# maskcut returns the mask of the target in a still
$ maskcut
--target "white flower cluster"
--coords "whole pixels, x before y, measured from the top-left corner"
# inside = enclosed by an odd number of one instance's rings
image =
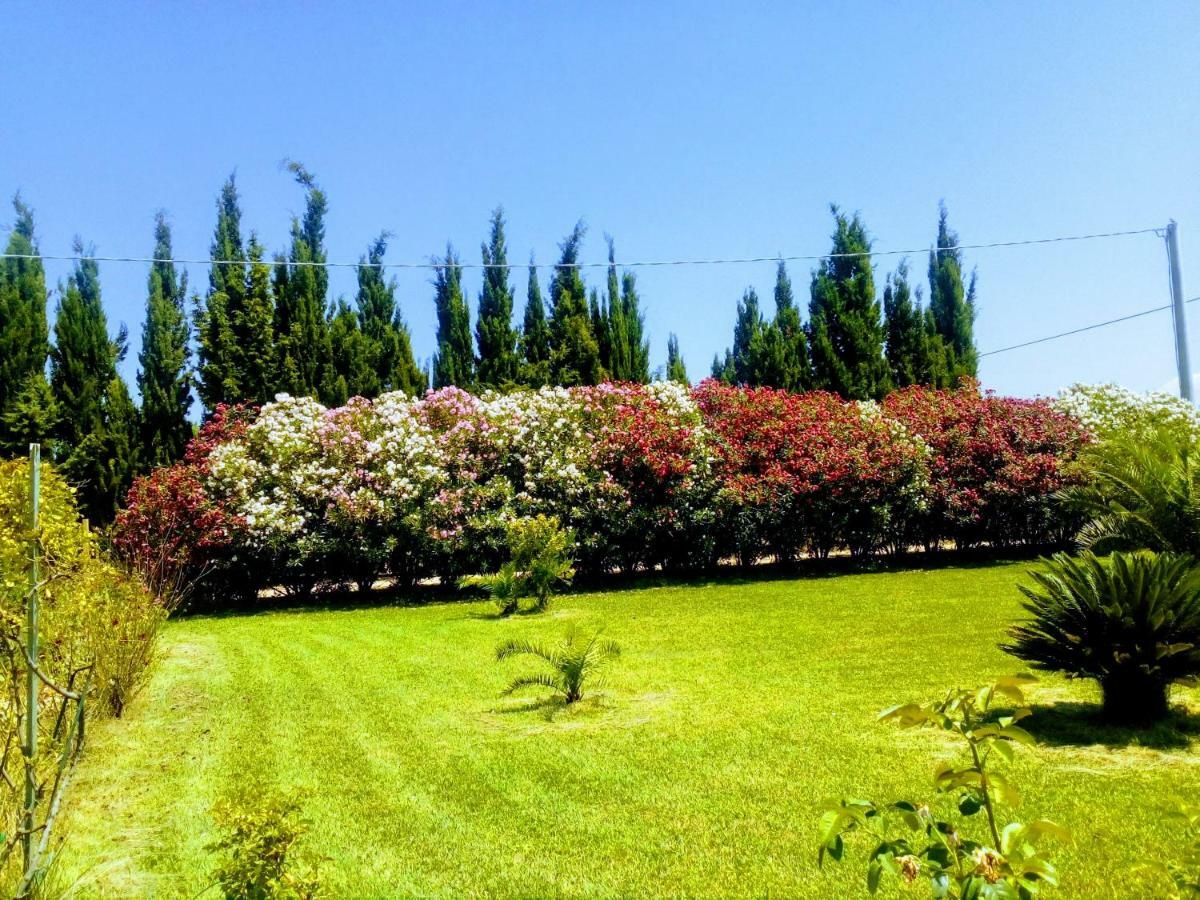
[[[1091,385],[1076,384],[1063,391],[1055,401],[1056,408],[1080,421],[1096,437],[1102,440],[1120,434],[1140,434],[1152,429],[1163,427],[1179,431],[1200,440],[1200,411],[1193,403],[1164,392],[1151,392],[1139,393],[1113,384]]]

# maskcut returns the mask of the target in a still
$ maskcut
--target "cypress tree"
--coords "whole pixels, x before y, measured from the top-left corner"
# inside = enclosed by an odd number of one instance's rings
[[[644,315],[640,307],[640,299],[636,286],[636,275],[630,271],[623,271],[621,281],[622,320],[624,327],[624,337],[622,342],[628,353],[628,366],[624,380],[644,384],[650,381],[649,364],[649,343],[645,336]]]
[[[24,449],[18,441],[30,442],[25,439],[32,433],[32,440],[42,440],[35,426],[21,413],[12,408],[19,404],[26,410],[31,398],[43,391],[45,367],[49,351],[49,333],[46,314],[47,296],[42,259],[19,259],[9,256],[0,261],[0,440],[20,450]],[[13,200],[15,223],[5,247],[6,254],[36,255],[38,251],[34,230],[33,211],[16,195]],[[11,413],[14,431],[10,429],[4,417]]]
[[[848,399],[879,399],[889,390],[887,364],[883,354],[884,336],[880,305],[876,298],[870,256],[871,242],[858,215],[848,218],[833,205],[832,210],[836,224],[831,255],[823,260],[813,275],[811,286],[809,337],[815,387],[835,392]]]
[[[197,304],[195,319],[198,348],[198,393],[206,411],[210,414],[219,404],[238,402],[242,397],[242,388],[238,381],[236,358],[238,343],[233,330],[233,320],[242,306],[247,277],[240,226],[241,214],[235,178],[232,174],[224,184],[217,201],[217,222],[210,251],[209,289],[202,304]]]
[[[433,366],[433,384],[435,388],[456,386],[464,390],[471,390],[474,384],[474,359],[468,306],[461,285],[461,266],[452,246],[448,244],[443,264],[437,268],[434,282],[437,319],[437,349]]]
[[[560,245],[560,257],[550,281],[551,315],[549,325],[551,340],[550,375],[553,383],[566,386],[597,384],[605,380],[606,374],[600,357],[600,347],[595,334],[589,310],[587,291],[578,266],[579,254],[585,229],[581,220]]]
[[[735,323],[732,356],[734,384],[754,385],[755,361],[755,352],[761,344],[763,331],[765,326],[757,294],[753,287],[747,287],[737,308],[737,318]]]
[[[76,264],[65,288],[61,288],[55,323],[55,343],[51,355],[51,386],[57,406],[63,412],[58,422],[56,459],[77,488],[82,509],[90,520],[101,523],[110,519],[137,466],[136,411],[116,367],[126,352],[127,335],[123,327],[116,340],[110,339],[100,294],[99,269],[90,252]],[[75,252],[83,256],[83,245],[76,239]]]
[[[902,259],[895,273],[888,275],[883,297],[886,339],[886,356],[892,385],[898,388],[918,384],[930,384],[933,377],[924,311],[912,299],[907,261]]]
[[[749,384],[775,387],[791,391],[801,391],[809,386],[811,375],[807,339],[795,301],[791,282],[782,259],[778,264],[774,296],[776,311],[774,320],[760,328],[750,339],[749,358]]]
[[[274,298],[271,281],[271,267],[265,260],[265,249],[252,232],[248,247],[248,262],[245,285],[240,305],[232,311],[230,326],[232,334],[232,366],[240,400],[262,404],[272,399],[272,386],[275,380],[275,353],[273,344]]]
[[[372,397],[377,395],[379,387],[379,377],[374,367],[375,349],[360,328],[358,312],[343,299],[339,299],[329,325],[330,339],[332,351],[332,365],[326,375],[326,383],[322,391],[326,403],[331,406],[341,406],[352,396]]]
[[[139,463],[147,468],[171,464],[182,457],[192,433],[187,417],[191,403],[191,377],[188,367],[190,353],[188,345],[189,331],[184,302],[187,290],[187,276],[178,274],[172,261],[171,231],[162,212],[155,219],[155,247],[148,282],[148,291],[137,382],[141,398]]]
[[[519,381],[524,385],[537,388],[550,383],[550,334],[545,303],[541,290],[534,258],[531,253],[528,273],[527,294],[520,340],[522,361]]]
[[[277,258],[275,283],[276,293],[274,336],[276,358],[277,390],[298,396],[314,396],[326,402],[337,399],[321,389],[332,390],[337,378],[333,372],[327,308],[328,273],[324,266],[326,255],[324,243],[327,199],[311,174],[300,163],[291,162],[287,167],[306,192],[306,207],[302,219],[293,218],[291,226],[291,245],[286,262]]]
[[[950,375],[955,383],[961,377],[977,377],[978,363],[973,333],[975,306],[975,278],[973,274],[970,292],[964,291],[961,250],[956,249],[960,238],[948,225],[948,213],[944,202],[939,205],[939,218],[936,248],[930,251],[929,261],[930,307],[938,333],[946,346]]]
[[[514,383],[517,379],[520,360],[517,350],[518,335],[512,321],[514,302],[514,294],[510,284],[502,206],[492,212],[489,240],[482,245],[483,271],[483,287],[480,295],[476,333],[479,355],[477,379],[481,385],[498,388]]]
[[[633,353],[625,320],[620,281],[615,261],[615,245],[611,236],[605,235],[608,251],[608,262],[606,290],[604,305],[606,338],[606,346],[602,348],[607,351],[602,361],[612,381],[633,381]]]
[[[668,353],[666,369],[666,379],[685,385],[690,385],[685,365],[679,347],[677,336],[672,332],[668,339]]]
[[[52,390],[44,372],[36,372],[29,376],[21,390],[10,401],[0,418],[0,452],[15,455],[24,453],[30,443],[50,444],[59,427],[60,411]]]
[[[363,396],[372,397],[384,392],[399,391],[412,395],[423,393],[427,384],[425,376],[414,359],[409,332],[396,301],[396,285],[394,280],[385,280],[383,261],[389,236],[385,231],[371,244],[357,271],[358,283],[357,304],[360,330],[365,340],[370,371],[366,375],[360,390]]]
[[[737,383],[736,370],[731,350],[726,349],[723,357],[719,354],[714,354],[711,370],[711,377],[726,384],[733,385]]]

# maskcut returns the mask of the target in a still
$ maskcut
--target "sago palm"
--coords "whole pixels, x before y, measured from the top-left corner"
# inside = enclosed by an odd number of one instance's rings
[[[1064,491],[1060,497],[1088,518],[1077,537],[1081,547],[1098,551],[1146,549],[1200,555],[1200,456],[1190,437],[1173,429],[1161,428],[1149,433],[1108,440],[1090,450],[1084,457],[1089,469],[1087,481]]]
[[[601,630],[588,637],[583,637],[572,627],[560,643],[550,646],[522,639],[513,639],[500,644],[495,651],[498,662],[519,655],[531,655],[543,661],[550,671],[520,676],[513,680],[501,694],[508,695],[525,688],[540,687],[549,689],[569,704],[582,699],[585,682],[597,683],[610,662],[620,655],[620,646],[613,641],[601,639]]]
[[[1043,570],[1029,573],[1037,584],[1019,588],[1027,599],[1024,606],[1033,619],[1011,628],[1005,650],[1043,670],[1061,671],[1072,677],[1097,679],[1102,689],[1105,718],[1129,724],[1148,723],[1167,715],[1170,685],[1200,676],[1200,570],[1189,556],[1145,552],[1115,553],[1106,560],[1088,552],[1074,558],[1062,553],[1045,562]]]

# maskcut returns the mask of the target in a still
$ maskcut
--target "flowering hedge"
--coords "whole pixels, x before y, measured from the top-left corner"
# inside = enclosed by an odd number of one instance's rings
[[[1080,423],[1042,401],[1018,401],[981,394],[973,384],[956,391],[906,390],[878,405],[846,402],[831,394],[733,388],[709,381],[691,390],[673,383],[556,388],[477,396],[449,387],[416,399],[393,393],[329,410],[312,400],[282,396],[259,411],[224,408],[202,429],[183,462],[137,481],[115,526],[115,543],[139,569],[164,568],[218,596],[248,595],[271,584],[306,593],[319,582],[370,584],[383,575],[407,583],[430,576],[445,578],[493,569],[502,561],[508,522],[541,514],[554,516],[577,535],[578,568],[586,572],[700,568],[730,557],[743,561],[896,551],[914,544],[1042,543],[1062,536],[1050,495],[1068,482],[1085,433]]]

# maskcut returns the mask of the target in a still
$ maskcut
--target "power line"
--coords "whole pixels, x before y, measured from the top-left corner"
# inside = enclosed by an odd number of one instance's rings
[[[819,261],[832,259],[883,256],[914,255],[936,249],[941,252],[1003,248],[1162,233],[1162,228],[1146,228],[1133,230],[974,244],[960,244],[945,248],[921,248],[808,255],[770,256],[735,258],[651,260],[614,263],[621,268],[772,263],[776,262]],[[568,264],[548,263],[535,264],[457,263],[452,265],[432,259],[425,262],[351,262],[287,261],[287,266],[325,268],[352,268],[377,267],[381,269],[493,269],[606,268],[613,264],[606,261]],[[181,265],[247,265],[247,260],[224,260],[146,257],[31,254],[3,253],[0,258],[51,261],[80,261],[88,259],[98,262],[153,263],[171,263]]]
[[[980,358],[998,354],[1047,342],[1127,321],[1152,314],[1168,310],[1172,307],[1168,304],[1108,320],[1033,340],[978,354]],[[1183,301],[1187,303],[1200,302],[1200,295]]]

